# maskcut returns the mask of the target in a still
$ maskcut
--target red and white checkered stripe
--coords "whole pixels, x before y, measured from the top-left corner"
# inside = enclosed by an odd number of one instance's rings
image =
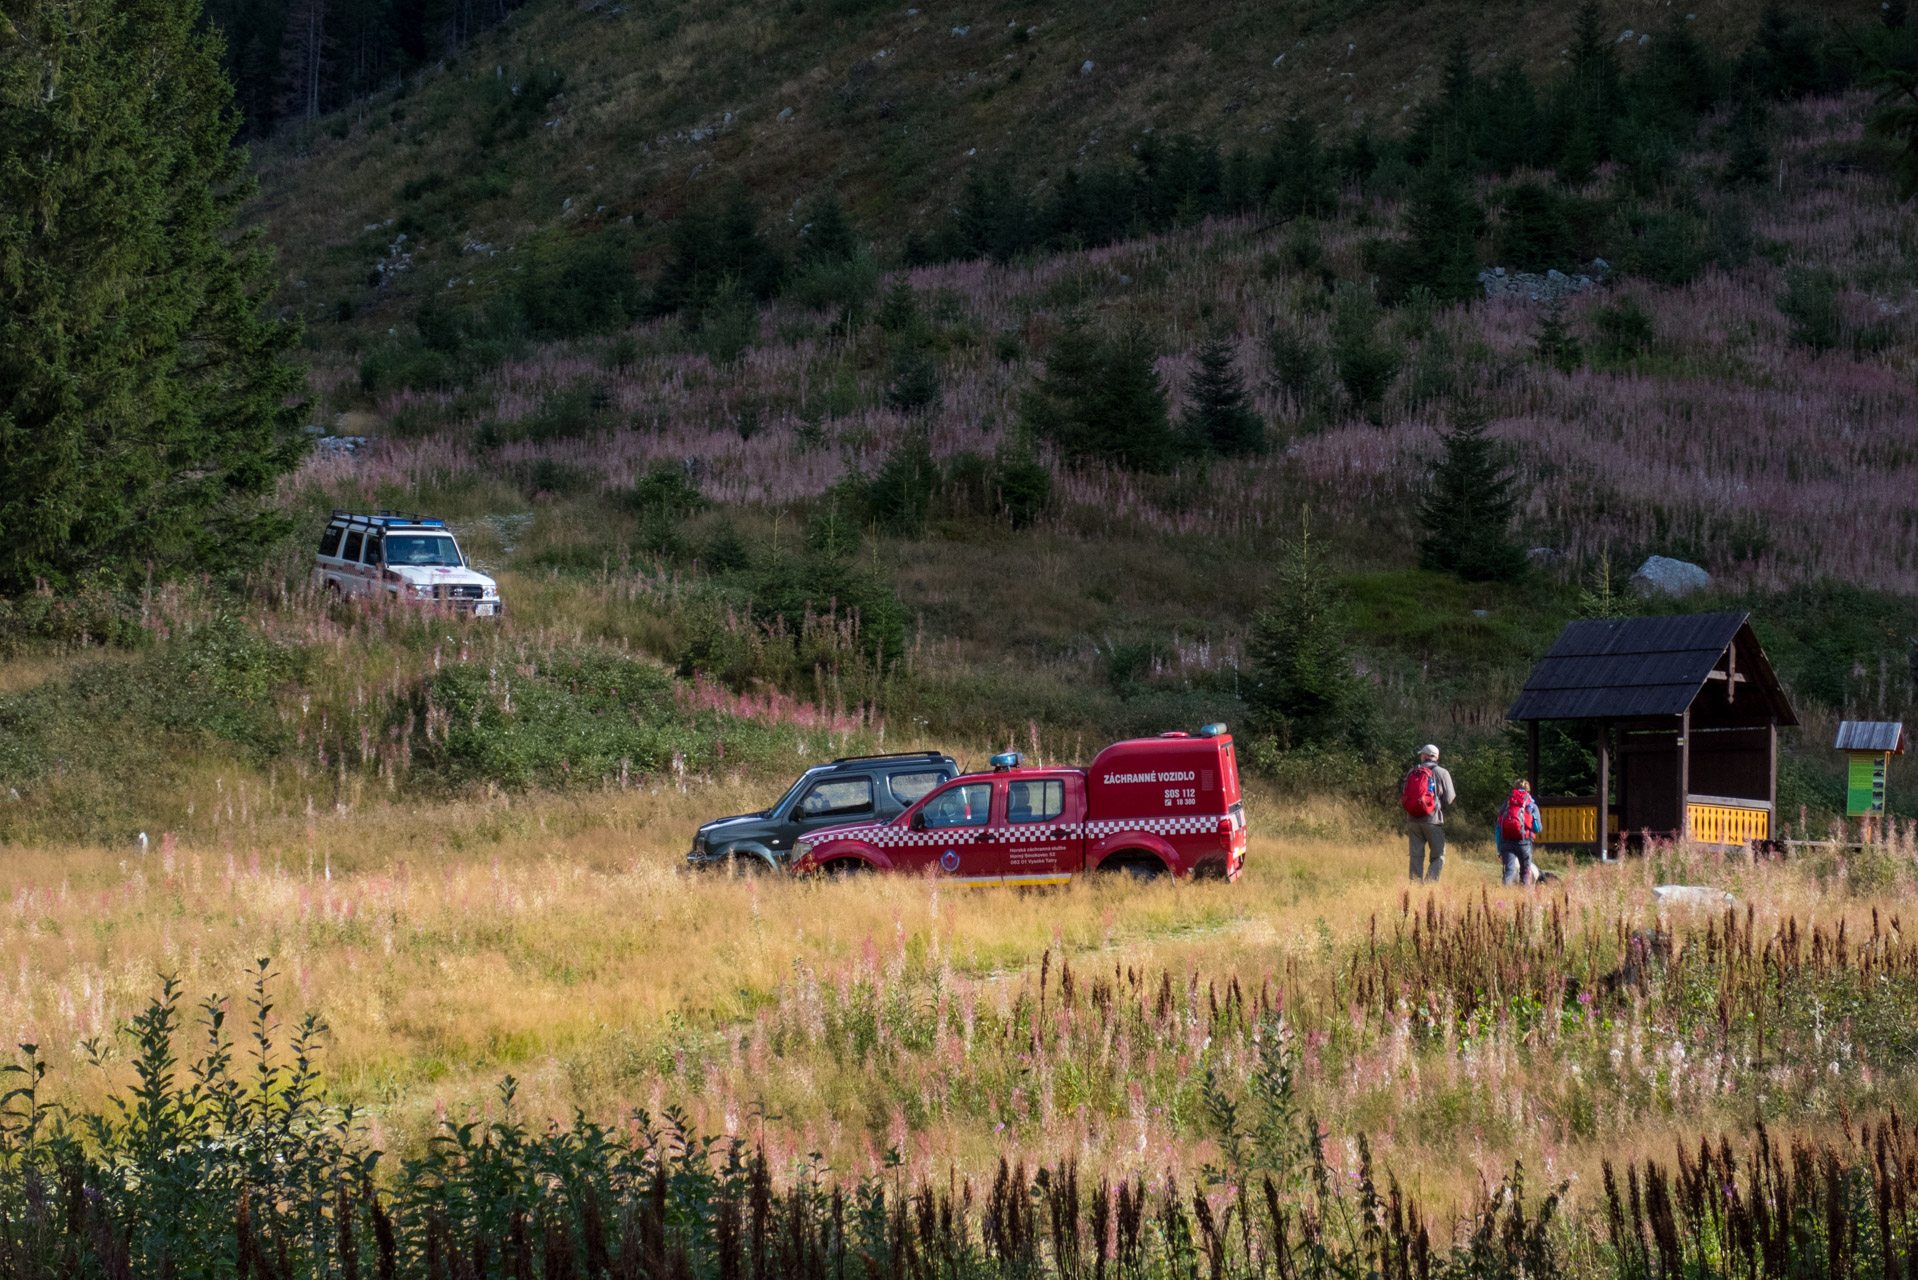
[[[1220,819],[1227,815],[1213,814],[1195,814],[1170,817],[1122,819],[1086,823],[1086,835],[1092,839],[1103,839],[1109,836],[1133,832],[1145,832],[1163,836],[1213,834],[1217,833]]]
[[[1095,841],[1135,832],[1161,836],[1216,835],[1221,817],[1231,817],[1235,831],[1243,827],[1243,814],[1222,815],[1217,813],[1095,821],[1082,824],[1066,823],[1001,824],[915,831],[903,826],[889,824],[829,829],[802,838],[816,847],[830,841],[853,840],[878,848],[898,848],[944,846],[974,843],[981,833],[991,833],[996,841],[1017,843],[1021,834],[1030,831],[1034,840],[1084,837]],[[1063,829],[1068,834],[1055,837],[1052,832]]]
[[[825,830],[801,838],[816,847],[830,841],[853,840],[880,848],[894,848],[961,845],[976,843],[978,835],[990,833],[998,843],[1019,843],[1021,834],[1029,832],[1032,840],[1076,838],[1084,833],[1079,824],[1034,824],[959,827],[921,831],[890,825]],[[1063,830],[1068,834],[1061,836],[1051,835],[1056,830]]]

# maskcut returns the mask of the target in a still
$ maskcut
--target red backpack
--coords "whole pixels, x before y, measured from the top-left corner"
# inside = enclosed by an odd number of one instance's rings
[[[1401,800],[1402,806],[1407,815],[1415,819],[1430,819],[1438,813],[1439,803],[1436,776],[1433,766],[1421,764],[1409,772],[1405,781]]]
[[[1516,788],[1509,797],[1500,815],[1498,825],[1501,836],[1513,840],[1530,840],[1536,838],[1537,830],[1531,809],[1531,798],[1529,792]]]

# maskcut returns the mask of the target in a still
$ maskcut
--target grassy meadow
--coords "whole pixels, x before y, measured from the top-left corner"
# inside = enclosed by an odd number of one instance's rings
[[[847,1177],[902,1163],[913,1179],[986,1171],[1000,1154],[1077,1159],[1087,1171],[1193,1174],[1218,1158],[1223,1135],[1205,1089],[1242,1093],[1257,1066],[1256,1037],[1281,1032],[1297,1055],[1302,1104],[1327,1128],[1338,1165],[1358,1137],[1418,1195],[1463,1203],[1517,1158],[1543,1177],[1593,1181],[1599,1157],[1666,1152],[1674,1132],[1825,1123],[1911,1101],[1917,950],[1899,932],[1917,891],[1905,845],[1865,860],[1836,851],[1787,865],[1683,848],[1615,867],[1559,865],[1560,882],[1530,891],[1504,888],[1483,844],[1455,847],[1440,887],[1407,886],[1402,843],[1365,812],[1253,790],[1249,871],[1239,885],[1080,886],[1054,893],[992,894],[903,879],[824,884],[684,875],[679,860],[696,820],[769,801],[766,781],[704,780],[574,797],[495,797],[283,817],[253,810],[203,837],[156,839],[147,850],[16,846],[6,863],[4,1034],[42,1047],[58,1097],[96,1105],[127,1080],[127,1042],[115,1033],[172,974],[188,994],[239,998],[259,958],[272,960],[277,1019],[323,1018],[325,1081],[337,1101],[361,1106],[375,1146],[416,1153],[442,1121],[497,1116],[499,1079],[515,1076],[519,1113],[534,1120],[681,1112],[696,1132],[747,1137],[789,1172],[816,1152]],[[1651,884],[1707,882],[1735,895],[1731,910],[1656,907]],[[1337,835],[1277,836],[1291,807]],[[83,1064],[92,1040],[106,1065]]]

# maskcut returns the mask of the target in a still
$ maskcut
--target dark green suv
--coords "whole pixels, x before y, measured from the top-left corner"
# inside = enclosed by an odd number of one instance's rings
[[[888,821],[931,790],[959,774],[958,764],[949,756],[934,751],[842,758],[808,769],[776,803],[762,812],[719,819],[699,827],[686,861],[694,868],[725,867],[746,871],[785,869],[795,841],[806,832],[829,826]]]

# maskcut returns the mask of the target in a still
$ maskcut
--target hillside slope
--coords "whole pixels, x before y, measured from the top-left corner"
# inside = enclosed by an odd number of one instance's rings
[[[1299,111],[1327,125],[1397,129],[1435,88],[1445,39],[1462,32],[1482,73],[1514,58],[1541,79],[1559,66],[1574,22],[1571,6],[1520,1],[1493,5],[1329,0],[1280,6],[1198,0],[1173,5],[1117,4],[878,7],[847,0],[721,6],[658,0],[643,5],[535,3],[446,61],[312,129],[255,145],[263,189],[255,209],[285,263],[283,300],[314,319],[345,300],[378,309],[386,294],[366,282],[410,211],[415,268],[450,263],[462,244],[501,247],[546,228],[633,222],[650,229],[742,180],[774,221],[795,222],[801,200],[830,186],[866,233],[896,238],[935,219],[967,176],[1009,161],[1031,182],[1129,151],[1147,131],[1197,134],[1252,147]],[[1700,4],[1684,25],[1703,42],[1732,49],[1748,40],[1760,7],[1750,0]],[[1625,50],[1681,18],[1668,4],[1610,4],[1606,18]]]
[[[1586,64],[1612,63],[1617,84],[1560,65],[1575,16],[1553,6],[1204,7],[998,12],[529,7],[431,73],[260,155],[256,215],[284,262],[283,302],[307,320],[314,425],[377,438],[356,454],[319,457],[286,492],[309,513],[331,504],[431,509],[461,522],[471,549],[507,574],[528,636],[561,617],[735,689],[774,689],[835,714],[846,706],[895,731],[1047,744],[1226,718],[1300,785],[1386,798],[1381,781],[1402,744],[1439,736],[1468,759],[1474,797],[1510,779],[1502,712],[1532,659],[1573,613],[1652,552],[1698,562],[1719,578],[1710,596],[1631,608],[1749,607],[1806,707],[1785,793],[1829,812],[1837,781],[1820,741],[1836,715],[1894,716],[1911,705],[1918,455],[1911,450],[1918,253],[1883,152],[1863,135],[1870,99],[1822,62],[1872,10],[1615,7],[1584,38]],[[1342,624],[1377,714],[1342,744],[1351,754],[1286,756],[1291,741],[1248,697],[1260,677],[1255,628],[1288,541],[1309,523],[1341,579]],[[1419,563],[1440,431],[1467,409],[1483,410],[1515,485],[1511,582],[1466,582]],[[1056,404],[1062,353],[1132,351],[1121,378],[1080,379],[1111,410],[1108,384],[1124,381],[1134,424],[1159,433],[1156,459],[1078,448],[1039,402]],[[1247,452],[1188,447],[1202,355],[1245,386],[1258,435]],[[824,287],[805,267],[757,289],[743,274],[814,252],[803,229],[828,191],[844,202],[851,227]],[[1477,153],[1454,173],[1437,154],[1464,98],[1520,159]],[[1055,215],[1110,173],[1133,211],[1085,237]],[[1579,85],[1638,97],[1619,109],[1607,162],[1563,126],[1593,113]],[[1595,274],[1554,306],[1540,281],[1487,298],[1479,268]],[[1242,145],[1280,186],[1225,198]],[[1149,189],[1147,156],[1225,176]],[[1530,94],[1549,150],[1493,115]]]

